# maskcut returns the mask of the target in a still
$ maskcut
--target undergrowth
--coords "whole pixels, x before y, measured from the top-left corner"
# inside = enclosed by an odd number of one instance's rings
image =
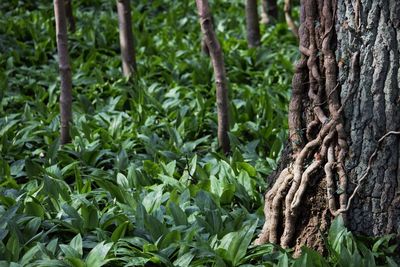
[[[242,1],[210,1],[216,20],[216,30],[224,51],[230,90],[232,124],[230,134],[232,153],[228,158],[218,151],[216,136],[216,116],[215,95],[210,60],[200,52],[200,31],[193,1],[133,1],[133,14],[139,78],[133,81],[121,78],[117,21],[114,1],[73,1],[78,30],[69,36],[74,89],[72,143],[59,149],[59,84],[52,5],[45,1],[32,2],[12,0],[0,3],[0,186],[0,266],[7,266],[189,266],[355,266],[396,265],[391,257],[395,249],[388,236],[380,239],[355,238],[338,220],[334,223],[326,240],[328,255],[323,256],[305,247],[301,258],[294,259],[289,251],[270,244],[255,247],[250,244],[263,224],[262,195],[267,187],[266,177],[276,166],[276,161],[287,135],[287,110],[292,72],[292,64],[298,55],[296,41],[283,23],[263,28],[262,47],[248,50],[244,35],[244,9]]]

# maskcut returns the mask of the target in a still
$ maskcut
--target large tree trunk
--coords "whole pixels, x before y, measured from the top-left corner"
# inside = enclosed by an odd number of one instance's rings
[[[364,173],[368,166],[369,157],[378,147],[377,140],[388,132],[400,130],[399,88],[400,76],[399,70],[400,60],[400,2],[396,0],[367,0],[362,1],[358,0],[352,5],[347,2],[339,1],[337,11],[337,21],[336,26],[338,39],[337,56],[343,62],[339,66],[339,82],[341,86],[341,98],[350,98],[344,109],[345,130],[350,148],[345,163],[351,185],[357,181]],[[400,180],[399,159],[400,137],[394,134],[386,137],[381,143],[375,159],[371,165],[371,169],[354,198],[353,203],[348,213],[348,224],[351,229],[367,235],[382,235],[388,233],[400,233]],[[359,61],[355,69],[351,68],[350,63],[352,58]],[[349,190],[354,190],[354,185]]]
[[[257,5],[257,0],[246,0],[246,22],[247,38],[248,46],[251,47],[256,47],[260,45],[260,31],[258,18]]]
[[[289,140],[292,148],[284,156],[289,159],[277,173],[273,187],[267,192],[265,200],[265,225],[256,243],[273,242],[286,247],[305,245],[324,251],[321,233],[325,232],[334,217],[343,216],[351,230],[373,236],[391,233],[400,234],[399,155],[400,124],[399,95],[399,37],[396,32],[400,27],[400,3],[396,0],[366,0],[344,1],[315,0],[301,0],[301,23],[299,30],[301,58],[297,65],[292,85],[293,89],[289,110]]]
[[[132,24],[130,4],[130,0],[117,0],[117,6],[119,26],[119,35],[121,52],[123,72],[124,76],[130,76],[136,72],[136,62],[133,38]]]
[[[216,97],[218,117],[218,138],[219,144],[224,152],[226,154],[230,152],[230,147],[228,135],[229,127],[228,97],[228,88],[224,63],[222,50],[213,28],[212,18],[210,12],[207,0],[196,0],[196,3],[200,20],[201,29],[203,33],[206,44],[209,51],[213,66],[216,86]]]
[[[72,83],[71,70],[69,60],[68,47],[67,26],[65,9],[64,0],[54,0],[54,8],[56,24],[56,34],[59,68],[61,79],[60,109],[61,130],[60,137],[60,143],[63,144],[70,142],[70,138],[69,127],[72,120]]]

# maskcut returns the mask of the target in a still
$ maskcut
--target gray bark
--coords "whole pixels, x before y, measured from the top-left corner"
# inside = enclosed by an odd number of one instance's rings
[[[130,4],[130,0],[117,0],[117,4],[119,27],[119,35],[121,51],[122,62],[123,72],[124,76],[130,76],[136,72],[136,62],[133,38],[132,24]]]
[[[260,45],[260,31],[258,18],[257,5],[257,0],[246,0],[246,18],[247,38],[248,46],[251,47],[256,47]]]
[[[72,81],[70,64],[69,62],[68,47],[67,26],[65,9],[64,0],[54,0],[54,8],[56,24],[57,49],[58,53],[59,66],[61,81],[60,108],[61,131],[60,136],[60,143],[63,144],[70,142],[69,126],[72,121]]]
[[[336,30],[338,43],[337,48],[337,57],[340,61],[339,68],[339,81],[341,85],[341,99],[349,98],[344,110],[345,128],[348,135],[349,151],[346,161],[346,167],[350,181],[349,185],[357,183],[357,179],[361,177],[367,168],[369,157],[377,147],[378,141],[387,131],[400,131],[399,89],[400,75],[399,71],[400,35],[397,31],[400,27],[400,2],[396,0],[365,0],[361,1],[338,1]],[[379,148],[376,159],[372,162],[371,170],[356,195],[348,215],[348,222],[350,229],[368,235],[381,235],[389,233],[400,233],[400,178],[399,161],[400,137],[396,135],[386,137]],[[359,52],[359,62],[352,69],[351,58]],[[349,187],[349,194],[354,189]]]

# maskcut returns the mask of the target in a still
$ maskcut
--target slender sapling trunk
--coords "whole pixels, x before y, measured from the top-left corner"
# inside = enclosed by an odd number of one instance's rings
[[[212,20],[207,0],[196,0],[197,7],[200,21],[201,29],[203,33],[205,42],[206,42],[210,55],[213,66],[216,86],[216,97],[218,113],[218,141],[225,154],[229,153],[230,149],[228,134],[229,126],[228,103],[228,90],[223,55],[219,42],[213,29]]]
[[[72,83],[71,70],[69,60],[68,49],[68,45],[67,26],[65,9],[64,0],[54,0],[54,8],[56,24],[56,33],[57,47],[59,62],[59,68],[61,79],[60,109],[61,117],[61,127],[60,140],[61,144],[65,144],[71,141],[69,130],[70,123],[72,122]]]
[[[260,33],[258,17],[257,6],[257,0],[246,0],[246,20],[247,36],[248,46],[251,47],[256,47],[260,45]]]
[[[117,4],[119,27],[119,35],[121,52],[123,72],[124,76],[130,76],[137,72],[135,53],[133,40],[132,21],[131,17],[130,0],[117,0]]]

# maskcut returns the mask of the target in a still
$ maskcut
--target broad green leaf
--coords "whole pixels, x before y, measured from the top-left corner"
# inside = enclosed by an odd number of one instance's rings
[[[94,247],[89,253],[85,261],[87,267],[98,267],[102,266],[107,263],[106,257],[113,244],[114,243],[110,243],[104,244],[104,241]]]
[[[192,252],[189,252],[183,255],[178,258],[173,262],[174,266],[185,267],[190,266],[191,261],[192,261],[195,256]]]
[[[76,235],[70,242],[70,244],[71,248],[72,248],[79,253],[79,254],[82,258],[83,253],[82,238],[80,234]]]
[[[60,244],[60,248],[63,253],[64,253],[65,257],[69,258],[70,259],[77,258],[81,258],[81,256],[78,251],[71,247],[70,245]]]
[[[188,223],[187,217],[184,211],[177,205],[173,202],[170,202],[169,205],[169,209],[176,225],[187,225]]]
[[[248,163],[246,162],[241,162],[237,163],[241,168],[245,170],[248,174],[249,175],[253,177],[256,176],[256,171],[254,167]]]
[[[34,216],[42,218],[44,217],[44,212],[45,214],[43,207],[39,204],[34,201],[29,201],[25,203],[25,207],[24,212],[28,215]]]
[[[125,235],[126,230],[129,224],[129,222],[127,221],[125,221],[117,227],[114,231],[111,236],[111,240],[114,242],[116,242],[120,239],[124,237]]]
[[[117,176],[117,184],[123,188],[130,188],[128,180],[122,173],[118,173]]]
[[[6,246],[7,251],[8,249],[7,258],[11,261],[17,261],[19,258],[21,249],[21,245],[18,238],[17,234],[13,231],[11,234],[10,238],[8,240]]]

